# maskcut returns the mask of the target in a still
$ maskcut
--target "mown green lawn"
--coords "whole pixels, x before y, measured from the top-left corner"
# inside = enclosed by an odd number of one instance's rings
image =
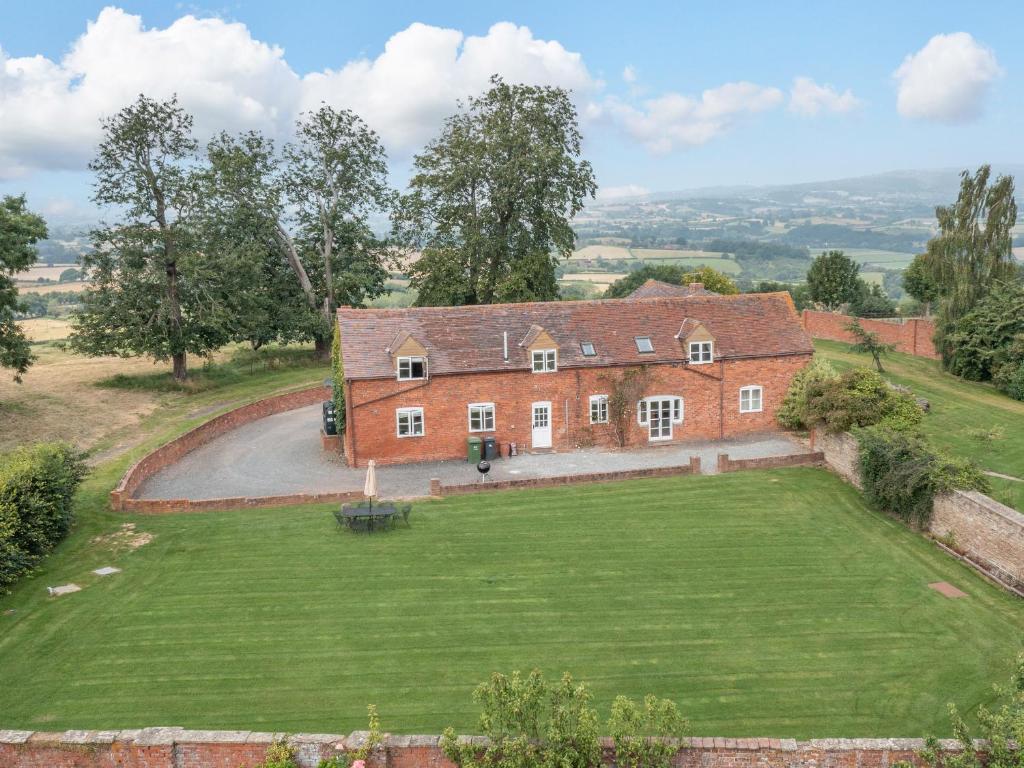
[[[914,393],[930,400],[931,410],[924,420],[924,430],[935,444],[959,455],[974,458],[983,468],[1024,479],[1024,403],[1005,396],[989,384],[965,381],[942,371],[939,362],[897,353],[891,353],[882,358],[887,378],[896,383],[910,387]],[[840,370],[856,366],[871,366],[870,356],[850,352],[846,343],[815,340],[816,353],[828,359]],[[992,478],[992,496],[1012,507],[1024,510],[1024,483]],[[1002,438],[991,441],[981,440],[971,432],[988,430],[994,427],[1002,428]]]
[[[991,682],[1004,680],[1024,640],[1024,607],[901,525],[867,509],[857,492],[824,470],[801,468],[480,495],[416,504],[410,528],[369,536],[339,531],[326,506],[132,518],[154,540],[136,551],[116,553],[78,537],[47,561],[42,572],[0,603],[0,727],[55,729],[179,725],[187,727],[344,732],[364,726],[366,703],[378,703],[387,731],[433,733],[448,725],[473,730],[477,716],[470,690],[493,671],[539,667],[553,676],[567,670],[590,683],[604,717],[613,695],[651,692],[675,699],[700,735],[806,737],[947,735],[946,702],[971,710],[992,699]],[[48,599],[44,586],[72,580],[86,587],[78,594]],[[968,592],[967,599],[949,600],[926,586],[943,579]],[[92,529],[110,532],[123,518],[96,514]],[[89,570],[110,563],[124,572],[101,580]]]

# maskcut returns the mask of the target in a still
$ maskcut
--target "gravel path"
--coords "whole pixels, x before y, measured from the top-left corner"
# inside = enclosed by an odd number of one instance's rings
[[[138,490],[137,497],[156,499],[181,498],[198,499],[357,490],[362,488],[366,470],[348,468],[341,457],[324,454],[319,440],[320,404],[259,419],[224,435],[188,454],[178,463],[153,476]],[[686,464],[692,455],[700,454],[705,474],[714,471],[718,452],[725,451],[733,458],[751,458],[807,452],[807,448],[783,435],[769,435],[752,439],[678,445],[627,451],[592,449],[572,452],[520,456],[493,462],[490,478],[496,480],[592,473]],[[475,468],[462,460],[380,467],[377,473],[382,497],[424,496],[428,494],[430,478],[437,477],[445,484],[474,482],[479,478]]]

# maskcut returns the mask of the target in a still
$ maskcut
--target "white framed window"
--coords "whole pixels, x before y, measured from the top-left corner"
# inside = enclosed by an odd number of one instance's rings
[[[400,438],[421,436],[425,434],[424,423],[424,411],[422,407],[408,407],[396,409],[397,436]]]
[[[689,347],[689,360],[691,364],[704,364],[713,362],[713,342],[709,341],[699,341],[697,342],[690,342]]]
[[[425,357],[417,356],[404,356],[398,358],[397,373],[398,380],[408,380],[425,379],[427,371],[427,363]]]
[[[590,424],[604,424],[609,423],[608,408],[608,395],[594,395],[589,397],[590,415]]]
[[[645,398],[639,401],[637,405],[638,423],[644,426],[649,425],[652,416],[656,415],[663,420],[666,416],[673,423],[677,424],[682,423],[684,416],[684,406],[683,399],[679,397],[658,395]]]
[[[532,369],[533,373],[553,372],[557,370],[557,350],[553,349],[547,349],[545,350],[534,350],[532,353]]]
[[[493,403],[477,403],[468,405],[469,419],[469,432],[478,432],[493,431],[495,428],[495,407]]]
[[[756,385],[751,385],[740,388],[740,413],[762,412],[763,408],[763,387]]]

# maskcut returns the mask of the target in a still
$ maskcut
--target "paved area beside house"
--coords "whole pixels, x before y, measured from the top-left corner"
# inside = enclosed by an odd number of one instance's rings
[[[185,498],[197,499],[327,492],[362,489],[366,470],[348,468],[340,456],[329,456],[321,450],[319,434],[321,407],[314,405],[260,419],[223,435],[190,453],[179,462],[149,479],[136,494],[139,498],[162,499]],[[623,451],[598,449],[561,453],[526,455],[492,462],[491,479],[504,480],[617,471],[687,464],[694,454],[700,454],[704,473],[714,472],[718,452],[725,451],[733,458],[755,458],[807,452],[807,448],[783,435],[767,435],[752,439],[705,443],[693,443]],[[379,467],[378,477],[381,497],[427,496],[430,478],[437,477],[445,484],[475,482],[479,476],[474,466],[460,460]]]

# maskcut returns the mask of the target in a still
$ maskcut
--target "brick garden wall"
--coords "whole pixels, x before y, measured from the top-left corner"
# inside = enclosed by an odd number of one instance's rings
[[[717,458],[717,469],[719,473],[756,469],[765,469],[798,466],[820,465],[824,463],[824,454],[819,451],[816,452],[742,459],[731,459],[727,453],[718,453]]]
[[[273,497],[269,499],[214,499],[199,501],[177,500],[145,500],[131,498],[148,478],[177,461],[191,451],[227,432],[253,420],[318,403],[331,398],[331,389],[317,386],[263,399],[237,408],[213,418],[149,453],[129,468],[110,495],[110,506],[117,511],[160,512],[189,508],[194,511],[228,509],[255,505],[304,503],[310,501],[335,501],[336,493],[323,498],[304,495]]]
[[[278,734],[241,731],[188,731],[178,728],[151,728],[127,731],[93,731],[41,732],[0,730],[0,765],[4,768],[234,768],[259,762]],[[807,741],[759,738],[693,738],[679,750],[673,762],[676,768],[889,768],[895,761],[906,760],[918,766],[923,765],[917,754],[925,745],[918,739],[829,739]],[[441,752],[438,736],[389,736],[368,762],[368,768],[455,768]],[[356,747],[365,736],[355,733],[347,737],[328,734],[302,734],[289,737],[301,768],[315,768],[320,761]],[[602,763],[611,767],[613,755],[608,741],[604,742]],[[941,742],[945,750],[957,749],[953,742]]]
[[[930,535],[949,543],[950,547],[999,581],[1015,589],[1024,588],[1024,515],[977,491],[957,491],[936,497],[928,531]],[[812,445],[822,451],[827,465],[859,489],[860,485],[857,468],[858,458],[858,445],[856,439],[848,433],[832,435],[816,430],[812,436]]]
[[[551,401],[552,446],[559,451],[593,445],[614,446],[612,426],[589,424],[589,396],[611,393],[610,377],[619,378],[622,368],[563,369],[546,375],[522,371],[437,376],[426,381],[402,382],[390,379],[348,381],[346,451],[348,461],[362,467],[371,457],[379,464],[465,458],[469,403],[495,403],[495,431],[475,435],[495,437],[502,446],[515,441],[520,451],[529,451],[532,437],[532,402]],[[649,366],[650,380],[643,396],[681,397],[684,402],[683,423],[674,425],[672,442],[715,439],[753,434],[775,429],[775,414],[793,377],[810,359],[809,354],[690,366],[663,364]],[[425,435],[418,437],[396,437],[396,410],[403,407],[423,407]],[[739,413],[740,388],[749,385],[763,386],[763,410],[755,413]],[[634,412],[629,420],[627,446],[648,445],[648,428],[638,424]]]
[[[935,359],[940,357],[934,346],[932,339],[936,329],[933,320],[920,318],[883,320],[877,319],[860,318],[861,324],[866,330],[877,333],[883,343],[894,344],[897,351],[912,355]],[[856,340],[845,327],[856,318],[850,316],[804,309],[802,316],[802,322],[807,333],[814,338],[852,343]]]

